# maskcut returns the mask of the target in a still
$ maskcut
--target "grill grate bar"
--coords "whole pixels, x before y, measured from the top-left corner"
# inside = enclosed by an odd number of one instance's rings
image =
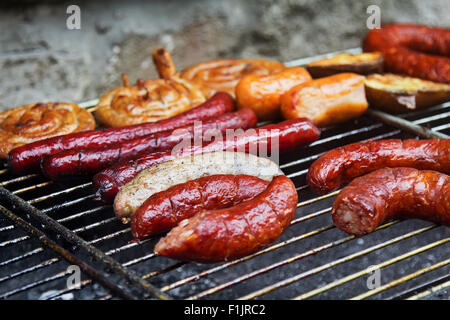
[[[447,281],[432,287],[431,288],[411,296],[406,299],[407,300],[418,300],[428,296],[436,292],[446,289],[450,287],[450,280],[448,281]]]
[[[335,266],[352,260],[385,247],[416,235],[427,231],[437,227],[437,225],[433,225],[428,227],[417,230],[381,243],[352,254],[315,268],[272,285],[242,297],[240,299],[244,300],[254,298],[260,296],[269,292],[287,285],[302,279],[330,268]],[[343,239],[348,239],[350,240],[355,238],[354,235]],[[324,247],[328,245],[322,246]]]
[[[407,299],[420,294],[426,296],[433,293],[432,288],[437,287],[449,280],[450,280],[450,274],[446,274],[438,277],[430,281],[425,282],[412,288],[409,288],[402,292],[396,294],[387,298],[387,300],[392,300]]]
[[[38,198],[33,199],[28,201],[29,204],[33,204],[46,200],[50,199],[63,194],[67,194],[73,191],[84,189],[87,187],[93,186],[92,185],[92,183],[90,182],[88,183],[87,183],[79,185],[49,194]],[[93,197],[93,195],[90,195],[90,197]]]
[[[401,129],[387,132],[362,141],[381,139],[400,134],[404,130],[417,134],[423,137],[423,133],[430,135],[444,137],[449,137],[439,132],[450,128],[450,123],[442,124],[443,120],[450,116],[448,109],[450,103],[403,115],[394,118],[403,120]],[[201,272],[197,274],[174,282],[161,288],[160,292],[165,292],[185,284],[199,280],[204,277],[224,269],[235,264],[249,260],[264,253],[283,247],[289,244],[321,233],[335,228],[332,224],[275,244],[249,256],[222,264],[218,266]],[[315,142],[311,146],[323,145],[327,143],[335,143],[360,133],[372,132],[384,125],[378,122],[361,128],[323,138]],[[82,190],[92,183],[87,183],[76,186],[31,200],[29,203],[38,203],[48,199],[55,201],[58,195],[69,195],[77,190]],[[36,265],[1,278],[0,282],[8,280],[14,277],[40,269],[57,262],[57,258],[44,261]],[[60,223],[87,216],[92,213],[112,208],[106,204],[56,220]],[[145,280],[169,272],[187,263],[178,262],[143,275],[141,279]],[[57,209],[68,207],[93,198],[95,195],[88,195],[63,204],[39,210],[48,214]],[[70,231],[74,234],[88,230],[93,230],[98,227],[111,223],[115,217],[104,219],[98,222],[88,224]],[[139,256],[120,264],[126,268],[158,256],[152,252],[143,256]],[[123,229],[87,242],[93,244],[112,239],[118,236],[130,232],[130,228]],[[317,158],[324,153],[321,153],[280,165],[282,169],[304,164]],[[37,177],[41,177],[38,173],[15,178],[6,181],[0,182],[0,186],[5,186],[21,182],[26,182]],[[338,194],[339,190],[332,193],[297,203],[297,208],[317,203]],[[15,195],[21,194],[34,189],[43,188],[50,185],[52,181],[45,181],[10,192]],[[147,240],[143,242],[134,242],[123,245],[105,252],[107,256],[113,255],[135,247]],[[43,251],[42,247],[32,250],[20,256],[0,262],[0,266],[31,256]],[[330,212],[330,207],[292,221],[292,225],[321,215]],[[420,116],[427,112],[441,111],[446,108],[445,112],[428,116],[412,121],[405,120],[402,118]],[[330,242],[331,246],[324,248],[320,251],[337,246],[355,238],[350,236],[348,240],[345,238]],[[316,56],[289,62],[293,65],[304,64],[320,57]],[[441,121],[431,129],[412,126],[411,125],[428,124],[432,121]],[[22,242],[19,238],[0,243],[0,247]],[[303,176],[308,170],[301,170],[287,175],[291,177]],[[85,107],[95,106],[98,100],[93,100],[80,104]],[[47,298],[52,299],[71,290],[64,289]],[[196,299],[211,294],[204,291],[189,298]],[[14,229],[15,225],[0,227],[0,232]],[[92,284],[95,280],[88,279],[82,283],[82,287]],[[381,116],[380,120],[391,126],[397,127],[397,123],[392,124]],[[308,189],[307,184],[296,188],[298,191]],[[399,222],[394,221],[379,227],[384,228]],[[0,169],[0,175],[7,173],[9,169]],[[109,299],[113,297],[110,293],[100,298]],[[255,271],[264,270],[258,274],[261,274],[271,271],[266,268]],[[321,129],[324,134],[333,127]],[[356,48],[349,51],[361,52],[361,48]],[[40,284],[33,283],[28,285],[29,288]],[[60,277],[59,273],[47,278]],[[247,275],[243,280],[255,277]],[[337,53],[330,53],[322,56],[329,56]],[[437,283],[433,288],[442,285]],[[321,247],[306,251],[313,251]],[[286,264],[291,262],[292,256]],[[96,110],[92,107],[89,111]],[[418,127],[422,135],[417,131]],[[155,240],[151,238],[146,241]],[[233,285],[229,283],[226,287]],[[316,253],[312,252],[308,255]]]
[[[33,282],[5,293],[0,296],[0,298],[5,298],[12,295],[16,294],[34,287],[43,284],[59,279],[72,273],[72,271],[65,270],[48,277],[35,282]],[[14,275],[15,277],[24,274],[58,262],[61,259],[57,258],[53,258],[55,259],[50,259],[44,262],[21,271]],[[104,254],[109,256],[117,253],[127,249],[133,247],[139,243],[130,243],[117,248],[109,250]],[[91,244],[98,241],[104,239],[100,238],[93,241],[89,242]],[[73,289],[59,291],[65,293],[72,291]],[[138,244],[142,244],[148,241],[144,240]],[[91,280],[88,280],[85,285],[91,283]],[[126,262],[123,266],[129,266]],[[4,280],[9,280],[9,278]],[[2,281],[0,278],[0,282]]]
[[[296,237],[291,238],[263,249],[250,255],[237,259],[230,261],[213,268],[204,271],[194,276],[189,277],[166,286],[162,287],[161,291],[165,292],[203,277],[237,264],[248,260],[252,258],[274,250],[288,245],[301,240],[334,228],[334,226],[330,225],[309,232]],[[331,208],[328,208],[296,219],[292,221],[290,225],[293,225],[301,222],[306,221],[330,212]],[[148,278],[149,274],[143,276]]]
[[[396,257],[385,261],[381,263],[374,265],[369,268],[365,269],[342,278],[332,282],[326,285],[311,291],[298,296],[293,299],[300,300],[307,299],[311,297],[324,292],[333,288],[370,273],[376,269],[380,269],[384,267],[388,266],[412,256],[425,251],[433,247],[444,243],[448,241],[448,237],[444,242],[437,242],[437,244],[430,247],[430,245],[417,249]]]
[[[371,290],[364,293],[351,298],[351,300],[361,300],[379,293],[383,291],[403,283],[414,278],[426,273],[450,264],[450,259],[446,259],[446,260],[436,263],[430,266],[409,274],[403,277],[397,279],[386,284],[382,286]],[[448,242],[450,238],[446,238],[448,239],[441,240],[420,248],[422,250],[414,250],[413,254],[411,251],[412,255],[417,253],[414,252],[421,252],[429,249],[441,244]]]

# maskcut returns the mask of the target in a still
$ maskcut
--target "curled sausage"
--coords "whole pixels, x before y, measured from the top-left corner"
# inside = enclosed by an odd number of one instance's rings
[[[373,231],[386,220],[397,219],[419,218],[450,226],[450,177],[444,174],[430,170],[421,171],[413,168],[401,167],[397,168],[386,168],[378,170],[364,176],[357,178],[341,191],[334,203],[332,210],[333,223],[340,229],[353,235],[360,236]]]
[[[182,221],[155,245],[155,252],[164,256],[185,261],[196,261],[206,263],[235,259],[254,252],[276,240],[288,227],[295,213],[298,196],[294,185],[290,179],[285,176],[277,176],[262,193],[250,200],[229,208],[214,210],[205,210],[188,219]]]
[[[54,137],[38,141],[13,149],[8,155],[8,164],[10,169],[16,174],[23,174],[39,170],[39,167],[42,156],[47,155],[51,155],[66,150],[74,150],[91,147],[103,147],[142,137],[157,132],[175,129],[175,128],[191,124],[196,120],[200,121],[212,118],[234,110],[235,106],[233,99],[229,94],[221,92],[216,94],[204,103],[183,113],[168,119],[117,128],[101,129],[75,133]]]
[[[94,174],[116,162],[134,159],[143,154],[171,149],[183,141],[199,138],[204,134],[209,135],[215,132],[225,133],[229,129],[248,129],[256,126],[257,122],[256,114],[250,109],[244,109],[231,113],[227,113],[211,119],[206,120],[198,126],[194,124],[177,128],[173,130],[158,132],[144,137],[126,141],[105,147],[89,148],[63,151],[51,156],[44,156],[41,163],[42,172],[48,177],[53,180],[59,180],[82,176],[89,176]]]
[[[169,230],[177,225],[180,221],[191,217],[204,210],[220,209],[230,207],[251,199],[266,189],[269,182],[249,175],[211,175],[188,181],[184,183],[173,186],[166,190],[152,195],[142,204],[134,214],[131,221],[131,227],[132,233],[135,239],[143,239],[152,235]]]
[[[307,176],[307,181],[310,187],[318,193],[327,193],[337,189],[343,184],[349,182],[354,178],[384,167],[410,167],[423,170],[433,170],[448,174],[450,171],[450,139],[435,139],[421,140],[409,139],[404,141],[397,139],[389,139],[376,141],[359,142],[334,149],[325,153],[310,166]]]

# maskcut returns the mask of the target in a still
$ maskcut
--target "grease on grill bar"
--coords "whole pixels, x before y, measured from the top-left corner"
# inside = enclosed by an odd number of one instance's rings
[[[153,248],[159,237],[150,238],[138,243],[133,242],[129,227],[116,219],[111,207],[95,200],[89,181],[62,184],[49,181],[39,174],[18,177],[10,175],[6,169],[0,170],[0,185],[33,206],[86,243],[117,263],[124,269],[138,275],[140,280],[156,288],[160,293],[176,299],[299,299],[344,298],[349,299],[384,298],[421,299],[435,296],[449,287],[449,236],[444,227],[421,221],[391,221],[381,226],[372,234],[359,238],[344,234],[332,225],[330,213],[332,203],[339,190],[322,196],[315,195],[306,184],[305,176],[309,165],[323,153],[335,147],[369,139],[414,138],[422,132],[447,136],[450,132],[450,103],[401,116],[400,124],[408,124],[410,128],[383,123],[382,119],[366,115],[345,125],[323,129],[321,138],[307,147],[281,157],[280,167],[295,184],[300,196],[296,214],[288,229],[277,242],[253,254],[231,261],[209,265],[175,261],[153,254]],[[101,279],[84,275],[79,290],[66,287],[66,281],[72,272],[67,269],[68,263],[8,219],[2,219],[0,226],[0,298],[33,298],[58,299],[70,297],[82,299],[110,299],[119,296],[99,285]],[[43,227],[28,215],[10,208],[10,212],[39,229],[54,241],[59,243],[61,236]],[[367,278],[375,268],[380,270],[382,284],[372,291],[367,286]],[[134,286],[125,281],[123,276],[114,271],[110,276],[134,293]],[[303,65],[319,57],[315,56],[290,62],[288,66]],[[82,105],[89,108],[95,105],[95,100]],[[68,248],[76,256],[81,248]],[[361,50],[357,48],[349,50],[355,54]],[[1,206],[6,202],[0,199]]]

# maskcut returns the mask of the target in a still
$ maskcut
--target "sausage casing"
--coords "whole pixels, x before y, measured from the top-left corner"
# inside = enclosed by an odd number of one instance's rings
[[[197,120],[205,120],[234,110],[235,106],[233,98],[227,93],[219,92],[202,104],[185,112],[170,118],[158,121],[116,128],[102,129],[80,132],[59,136],[38,141],[13,149],[8,155],[8,164],[11,170],[17,174],[23,174],[39,170],[42,156],[47,155],[51,155],[61,151],[79,149],[89,147],[103,147],[145,136],[157,132],[175,129],[175,128],[187,125],[192,124]]]
[[[313,163],[308,170],[307,181],[310,187],[319,193],[326,193],[338,189],[341,185],[350,181],[354,178],[384,167],[410,167],[423,170],[433,170],[448,174],[450,173],[450,139],[435,139],[421,140],[409,139],[404,141],[397,139],[389,139],[385,140],[362,142],[351,144],[328,151]]]
[[[68,178],[83,176],[90,176],[115,163],[121,161],[131,160],[148,153],[171,149],[182,141],[195,139],[200,137],[204,134],[209,136],[215,132],[225,133],[229,129],[248,129],[256,126],[257,122],[256,114],[250,109],[242,109],[232,113],[228,113],[200,122],[200,125],[188,125],[171,130],[153,133],[144,137],[126,141],[104,147],[90,148],[63,151],[53,155],[43,157],[41,164],[42,173],[52,180],[61,180]]]
[[[114,209],[116,216],[120,219],[124,220],[132,216],[135,212],[144,202],[148,198],[154,194],[168,189],[172,186],[205,176],[220,174],[228,174],[237,175],[242,174],[254,176],[264,180],[270,181],[275,176],[282,174],[281,170],[277,164],[269,159],[241,152],[214,152],[179,158],[158,164],[140,172],[136,177],[122,187],[114,199]]]
[[[290,179],[285,176],[279,176],[274,178],[267,188],[253,199],[225,209],[203,211],[188,219],[184,220],[155,245],[155,252],[164,256],[185,261],[196,261],[206,263],[235,259],[254,252],[276,240],[288,227],[295,213],[298,196],[294,185]]]
[[[274,141],[275,152],[279,151],[280,153],[295,149],[308,144],[318,139],[320,135],[319,129],[308,119],[300,118],[288,120],[275,124],[268,125],[253,129],[249,129],[239,134],[232,135],[231,138],[227,137],[211,142],[206,142],[202,145],[193,145],[185,147],[181,152],[177,153],[166,151],[157,152],[144,155],[134,160],[120,162],[105,169],[96,174],[93,179],[93,184],[97,194],[104,202],[112,202],[116,194],[124,185],[130,181],[140,172],[157,164],[167,161],[188,156],[225,150],[254,153],[266,147],[267,153],[271,152],[272,142]]]
[[[189,218],[203,210],[221,209],[229,207],[251,199],[266,189],[269,182],[249,175],[211,175],[188,181],[184,183],[173,186],[166,190],[152,195],[139,207],[133,216],[131,222],[131,227],[132,233],[135,239],[142,239],[169,230],[174,227],[183,219]]]
[[[401,167],[397,168],[384,168],[355,179],[341,191],[334,203],[332,210],[333,223],[340,229],[348,233],[359,236],[373,231],[386,220],[394,219],[419,218],[450,226],[450,177],[444,174],[430,170],[421,171],[413,168]]]

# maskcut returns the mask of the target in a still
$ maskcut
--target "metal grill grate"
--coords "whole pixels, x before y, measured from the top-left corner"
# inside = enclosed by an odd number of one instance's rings
[[[111,207],[95,200],[89,180],[62,184],[49,181],[39,174],[14,177],[6,169],[0,170],[0,210],[3,214],[0,223],[0,298],[35,298],[52,299],[65,298],[98,299],[151,297],[185,299],[330,299],[363,299],[367,298],[418,299],[447,295],[450,284],[450,234],[448,228],[419,220],[393,221],[385,224],[369,235],[359,238],[344,234],[332,225],[330,214],[331,206],[339,190],[323,196],[316,196],[307,186],[305,177],[310,164],[323,153],[333,148],[355,142],[370,139],[399,138],[413,138],[419,135],[450,134],[450,103],[442,105],[394,119],[400,123],[392,123],[381,115],[369,114],[343,125],[322,130],[321,138],[307,147],[280,157],[280,165],[284,173],[293,180],[299,193],[298,209],[290,227],[276,243],[254,254],[232,261],[209,265],[180,262],[156,255],[152,251],[158,236],[138,243],[133,242],[129,227],[116,220]],[[80,289],[67,288],[66,282],[71,273],[67,268],[71,263],[82,266],[83,276]],[[380,271],[381,286],[370,291],[367,286],[367,279],[376,268]],[[289,66],[302,65],[321,56],[287,62]],[[411,123],[429,130],[423,132],[415,131]],[[83,104],[91,110],[96,101]],[[347,52],[360,52],[358,47]]]

